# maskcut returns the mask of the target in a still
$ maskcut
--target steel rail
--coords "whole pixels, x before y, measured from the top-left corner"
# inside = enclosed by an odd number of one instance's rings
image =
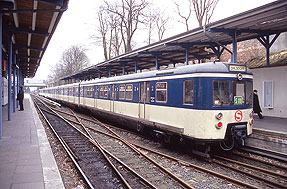
[[[266,169],[251,165],[241,162],[239,162],[239,161],[228,158],[215,155],[212,156],[215,157],[217,159],[218,159],[230,162],[243,166],[250,168],[254,170],[258,170],[262,172],[268,173],[268,174],[281,177],[287,179],[287,175],[285,174],[283,174],[276,172]]]
[[[237,156],[239,156],[243,158],[249,159],[255,161],[265,164],[275,167],[282,169],[287,170],[287,166],[280,165],[275,163],[262,160],[258,158],[253,157],[246,155],[236,152],[231,152]]]
[[[100,145],[100,144],[91,134],[88,130],[86,126],[82,123],[78,116],[70,109],[70,113],[71,111],[72,113],[79,123],[85,130],[90,137],[102,148],[102,150],[110,156],[111,156],[122,165],[132,172],[134,174],[140,178],[140,180],[144,182],[146,184],[152,188],[156,188],[155,186],[143,177],[140,175],[135,171],[119,159],[116,157],[111,153]]]
[[[267,157],[282,161],[286,163],[287,161],[287,154],[286,154],[279,152],[274,151],[261,148],[252,146],[245,146],[245,147],[240,149],[243,151],[250,152],[252,153],[261,155]]]
[[[249,188],[256,188],[258,189],[259,187],[249,184],[233,178],[227,176],[222,174],[205,168],[194,164],[184,160],[179,159],[163,153],[153,150],[137,144],[134,144],[134,145],[147,151],[149,151],[156,154],[160,155],[164,157],[178,162],[186,166],[189,166],[193,168],[198,170],[199,171],[206,173],[208,173],[222,179],[224,179],[236,185],[237,185]]]
[[[71,126],[79,132],[88,139],[91,143],[95,145],[105,158],[106,160],[112,168],[122,181],[125,185],[126,187],[131,189],[131,187],[125,179],[121,174],[116,168],[113,164],[109,158],[103,150],[101,146],[99,146],[99,144],[94,140],[81,131],[77,128],[73,126],[70,122],[56,112],[51,109],[47,104],[43,103],[46,107],[60,118],[62,119]]]
[[[35,101],[36,100],[32,98],[34,103],[34,104],[42,116],[45,121],[53,132],[56,137],[61,144],[64,149],[73,162],[84,179],[85,181],[91,189],[95,188],[94,187],[89,180],[83,171],[78,163],[74,157],[74,154],[71,153],[63,141],[57,133],[45,115]]]
[[[273,181],[260,176],[255,175],[251,173],[247,172],[226,164],[214,159],[212,160],[211,161],[224,167],[246,175],[254,178],[260,181],[264,181],[264,182],[280,188],[286,188],[286,186],[284,185]]]

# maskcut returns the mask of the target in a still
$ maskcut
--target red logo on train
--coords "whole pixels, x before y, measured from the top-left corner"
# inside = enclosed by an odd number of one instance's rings
[[[238,109],[235,113],[235,119],[238,123],[239,122],[241,121],[243,117],[243,113],[239,110]]]

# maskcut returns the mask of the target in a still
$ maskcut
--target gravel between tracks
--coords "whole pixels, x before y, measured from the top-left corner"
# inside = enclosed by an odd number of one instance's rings
[[[78,172],[72,161],[66,153],[62,146],[58,140],[55,136],[53,132],[50,128],[44,121],[41,117],[40,117],[44,127],[49,142],[54,156],[63,181],[64,187],[67,188],[71,189],[76,188],[76,189],[89,188],[83,180],[81,176]]]

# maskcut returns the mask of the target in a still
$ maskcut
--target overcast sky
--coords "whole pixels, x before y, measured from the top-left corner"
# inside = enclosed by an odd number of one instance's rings
[[[67,11],[63,15],[53,36],[43,57],[34,79],[46,79],[50,72],[50,67],[56,64],[59,60],[64,50],[75,44],[81,45],[87,49],[87,53],[92,65],[96,64],[104,60],[103,53],[101,47],[97,47],[91,37],[96,31],[97,21],[96,16],[97,8],[102,2],[102,0],[69,0],[69,6]],[[225,18],[274,1],[275,0],[220,0],[214,12],[211,22],[221,19]],[[172,0],[154,0],[152,3],[161,8],[165,9],[172,19],[170,29],[164,37],[165,38],[181,33],[185,31],[185,26],[177,21],[179,19],[175,11],[175,6]],[[144,45],[145,36],[141,36],[144,32],[140,32],[137,36],[137,42],[139,47]],[[191,27],[195,28],[199,25],[193,16],[194,23]],[[178,4],[182,4],[185,0],[177,0]]]

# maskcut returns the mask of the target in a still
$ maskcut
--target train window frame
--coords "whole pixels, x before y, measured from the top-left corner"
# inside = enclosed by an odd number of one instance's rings
[[[94,88],[94,98],[97,98],[95,99],[99,98],[98,86],[95,85]]]
[[[246,104],[245,98],[246,98],[245,90],[246,84],[244,81],[234,80],[233,80],[231,84],[232,84],[232,105],[237,106]],[[238,90],[242,90],[240,92],[242,93],[243,91],[243,95],[241,95],[242,102],[241,103],[235,102],[239,100],[235,100],[235,97],[240,97],[239,93],[238,95],[237,92]],[[239,87],[240,85],[244,85],[240,87],[242,88],[241,89],[236,87]]]
[[[219,79],[215,79],[214,81],[213,79],[212,86],[212,102],[213,106],[230,106],[231,103],[230,96],[231,89],[230,88],[231,83],[230,80]],[[228,99],[228,103],[224,104],[223,103],[219,104],[216,104],[215,101],[214,96],[215,98],[215,82],[226,82],[227,85],[225,86],[228,86],[228,90],[224,90],[228,92],[228,95],[225,95],[226,98],[226,96],[229,97],[224,100]],[[219,95],[223,96],[220,94],[219,94]]]
[[[111,94],[110,92],[111,96],[110,98],[113,100],[116,100],[117,96],[117,88],[115,84],[111,84]]]
[[[253,105],[253,82],[251,81],[246,81],[246,87],[245,91],[246,95],[245,93],[246,99],[245,101],[246,105]],[[248,90],[247,92],[248,88],[248,84],[250,84],[251,88],[248,89],[250,89],[249,92],[250,90],[249,97],[248,96]]]
[[[84,87],[82,85],[80,88],[80,97],[84,97]]]
[[[104,98],[108,98],[108,94],[109,88],[107,85],[104,85]]]
[[[125,99],[128,100],[133,100],[133,84],[126,84],[125,87]]]
[[[184,80],[183,85],[184,83],[183,88],[183,96],[184,96],[183,100],[183,104],[186,105],[194,105],[194,81],[192,80]],[[191,96],[190,101],[191,99],[190,103],[186,101],[187,97],[187,93],[185,92],[187,92],[186,85],[187,82],[191,82],[192,85],[191,88],[192,86],[191,91]]]
[[[125,84],[120,84],[119,87],[119,99],[121,100],[125,100]]]
[[[157,103],[167,103],[168,99],[168,93],[167,95],[168,87],[168,83],[166,82],[156,82],[155,87],[155,98]],[[164,92],[162,93],[165,94],[165,100],[159,100],[158,97],[159,97],[158,92],[162,92],[160,93]],[[165,88],[158,88],[159,83],[160,84],[165,84]]]
[[[149,82],[145,82],[146,84],[146,90],[145,103],[150,103],[150,84]],[[140,102],[142,102],[143,104],[144,100],[144,82],[141,82],[139,86],[140,88]]]
[[[104,98],[104,86],[99,86],[99,98]]]
[[[92,98],[93,96],[94,89],[93,86],[86,86],[88,87],[84,87],[86,88],[86,92],[85,96],[88,97]]]
[[[69,96],[73,96],[73,87],[70,87],[69,90]]]

